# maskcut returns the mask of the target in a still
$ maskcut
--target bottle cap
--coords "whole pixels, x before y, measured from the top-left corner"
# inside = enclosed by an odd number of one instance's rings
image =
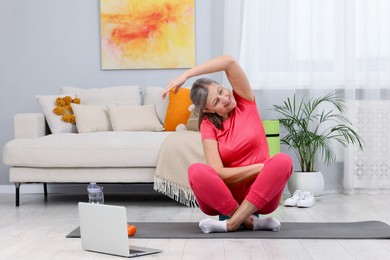
[[[101,187],[99,186],[95,183],[90,183],[90,185],[88,185],[87,189],[89,193],[97,193],[102,191]]]

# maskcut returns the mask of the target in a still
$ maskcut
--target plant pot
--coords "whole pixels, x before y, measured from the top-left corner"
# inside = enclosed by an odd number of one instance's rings
[[[312,192],[314,196],[319,196],[323,194],[324,186],[324,179],[322,173],[319,171],[315,172],[293,172],[288,182],[288,189],[291,195],[292,194],[297,190],[306,191]]]

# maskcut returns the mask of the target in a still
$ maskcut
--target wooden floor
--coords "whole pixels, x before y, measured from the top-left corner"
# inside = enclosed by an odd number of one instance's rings
[[[0,194],[0,259],[121,259],[113,256],[84,251],[81,247],[80,239],[68,239],[64,237],[72,230],[79,225],[77,207],[77,201],[86,201],[86,195],[50,194],[46,202],[41,194],[21,194],[21,207],[14,207],[14,194]],[[214,239],[210,240],[194,239],[130,239],[131,244],[162,249],[163,253],[143,257],[140,259],[235,259],[359,259],[390,259],[390,240],[325,240],[233,239]],[[316,222],[327,221],[331,222],[352,221],[379,220],[390,224],[390,204],[389,195],[352,195],[330,194],[317,199],[317,203],[314,207],[309,209],[280,207],[272,215],[283,221]],[[199,209],[185,207],[168,198],[158,194],[141,194],[135,193],[121,195],[105,194],[106,204],[122,205],[127,207],[128,221],[198,221],[206,217]]]

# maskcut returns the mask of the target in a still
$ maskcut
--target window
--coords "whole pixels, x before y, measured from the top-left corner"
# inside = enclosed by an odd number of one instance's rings
[[[349,1],[339,0],[247,0],[242,3],[242,14],[241,41],[239,47],[239,58],[254,88],[303,88],[354,87],[361,85],[376,87],[380,85],[389,89],[390,75],[390,0],[355,0]],[[224,19],[230,19],[228,13]]]

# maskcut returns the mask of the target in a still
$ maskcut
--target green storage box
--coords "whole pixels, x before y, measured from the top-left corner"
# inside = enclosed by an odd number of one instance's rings
[[[263,120],[263,123],[269,147],[270,158],[271,157],[280,152],[280,127],[279,120]]]

